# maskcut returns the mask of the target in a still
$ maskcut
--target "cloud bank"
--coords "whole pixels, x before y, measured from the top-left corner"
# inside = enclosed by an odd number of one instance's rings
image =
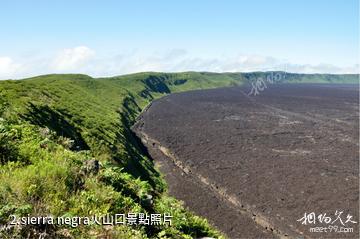
[[[166,50],[149,54],[144,54],[139,51],[135,51],[105,56],[98,55],[96,51],[86,46],[78,46],[73,48],[63,49],[47,57],[37,57],[22,59],[14,59],[8,56],[0,56],[0,79],[15,79],[51,73],[81,73],[90,75],[95,77],[102,76],[109,76],[148,71],[176,72],[185,71],[237,72],[264,71],[279,70],[297,73],[329,73],[338,74],[359,73],[359,64],[343,67],[335,66],[330,64],[320,63],[318,65],[300,64],[289,62],[285,59],[267,56],[237,54],[230,56],[199,57],[195,56],[183,49],[178,49]]]
[[[85,46],[81,46],[73,48],[67,49],[62,50],[55,59],[53,67],[57,70],[60,71],[75,70],[82,67],[83,66],[91,60],[91,59],[95,54],[95,52],[89,48]]]
[[[17,71],[21,71],[21,65],[16,63],[9,57],[0,57],[0,78],[3,77],[15,75],[19,72]]]

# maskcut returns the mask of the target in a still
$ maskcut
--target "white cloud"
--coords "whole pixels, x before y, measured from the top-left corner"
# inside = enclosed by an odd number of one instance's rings
[[[20,71],[21,65],[16,63],[9,57],[0,57],[0,78],[7,79],[5,78],[10,78],[15,74],[16,74],[19,69]]]
[[[54,69],[57,70],[61,71],[74,70],[79,70],[79,68],[84,66],[95,54],[95,52],[89,48],[85,46],[78,46],[78,47],[66,49],[63,50],[59,53],[54,62]]]
[[[41,55],[30,57],[19,57],[20,61],[15,61],[9,57],[0,57],[0,79],[21,78],[34,76],[42,74],[57,73],[81,73],[90,75],[95,77],[104,76],[111,76],[138,72],[149,71],[179,72],[184,71],[201,71],[224,72],[240,72],[263,71],[279,70],[297,73],[333,73],[337,74],[350,73],[359,73],[359,65],[355,65],[346,67],[340,67],[329,64],[321,64],[315,65],[294,63],[286,60],[267,56],[239,54],[224,56],[200,57],[192,54],[183,49],[177,49],[158,51],[146,54],[139,50],[131,50],[121,53],[114,53],[114,55],[101,56],[95,55],[95,51],[85,46],[80,46],[72,48],[65,49],[56,54],[45,56]]]
[[[298,64],[288,64],[287,67],[287,71],[297,73],[309,73],[307,74],[316,73],[325,73],[344,74],[359,73],[360,71],[359,65],[357,64],[347,67],[339,67],[329,64],[322,64],[314,65],[306,64],[302,65]]]

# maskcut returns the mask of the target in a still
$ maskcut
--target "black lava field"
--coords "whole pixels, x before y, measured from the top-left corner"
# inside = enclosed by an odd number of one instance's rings
[[[155,101],[142,113],[133,129],[142,140],[160,169],[169,185],[170,194],[183,201],[188,208],[197,214],[205,217],[215,226],[231,238],[358,238],[359,198],[359,102],[357,85],[322,84],[279,84],[270,86],[258,95],[248,95],[251,89],[244,87],[236,87],[194,91],[172,94]],[[328,231],[315,232],[315,227],[325,227]]]

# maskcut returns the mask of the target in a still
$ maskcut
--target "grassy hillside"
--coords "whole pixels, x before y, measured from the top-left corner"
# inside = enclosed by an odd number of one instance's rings
[[[77,227],[42,225],[10,227],[6,229],[0,226],[0,238],[8,238],[39,237],[40,233],[45,231],[48,236],[59,238],[101,238],[107,236],[111,238],[188,238],[206,236],[218,237],[222,236],[204,220],[185,210],[180,203],[166,194],[166,185],[141,145],[130,129],[141,110],[154,99],[173,92],[237,85],[249,82],[261,76],[265,77],[265,73],[209,73],[187,72],[184,73],[142,73],[106,78],[95,79],[85,75],[48,75],[15,81],[0,81],[0,225],[4,225],[12,213],[21,216],[33,215],[38,216],[84,216],[134,212],[135,213],[170,213],[173,217],[173,225],[130,226],[122,225],[114,227],[88,226]],[[286,82],[309,82],[358,83],[358,75],[307,75],[287,74]]]

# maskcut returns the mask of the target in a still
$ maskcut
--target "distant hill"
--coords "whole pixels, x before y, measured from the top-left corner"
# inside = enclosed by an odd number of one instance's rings
[[[173,226],[117,226],[110,230],[95,226],[83,226],[76,228],[61,226],[46,228],[49,236],[66,238],[79,237],[87,238],[87,235],[104,236],[108,235],[118,238],[128,238],[132,237],[145,238],[155,237],[184,238],[209,236],[216,237],[222,235],[207,223],[205,219],[200,218],[185,210],[181,203],[166,194],[166,184],[130,128],[142,110],[153,100],[170,93],[198,89],[204,89],[247,84],[257,79],[279,74],[284,76],[278,81],[284,83],[358,83],[359,75],[299,74],[279,72],[227,73],[193,72],[171,73],[147,72],[106,78],[95,78],[79,74],[56,74],[39,76],[21,80],[12,80],[0,81],[0,224],[6,223],[9,215],[14,214],[21,216],[29,215],[82,216],[135,212],[154,213],[171,213],[173,217]],[[22,226],[7,231],[0,227],[0,237],[13,238],[23,235],[37,238],[44,227]]]

